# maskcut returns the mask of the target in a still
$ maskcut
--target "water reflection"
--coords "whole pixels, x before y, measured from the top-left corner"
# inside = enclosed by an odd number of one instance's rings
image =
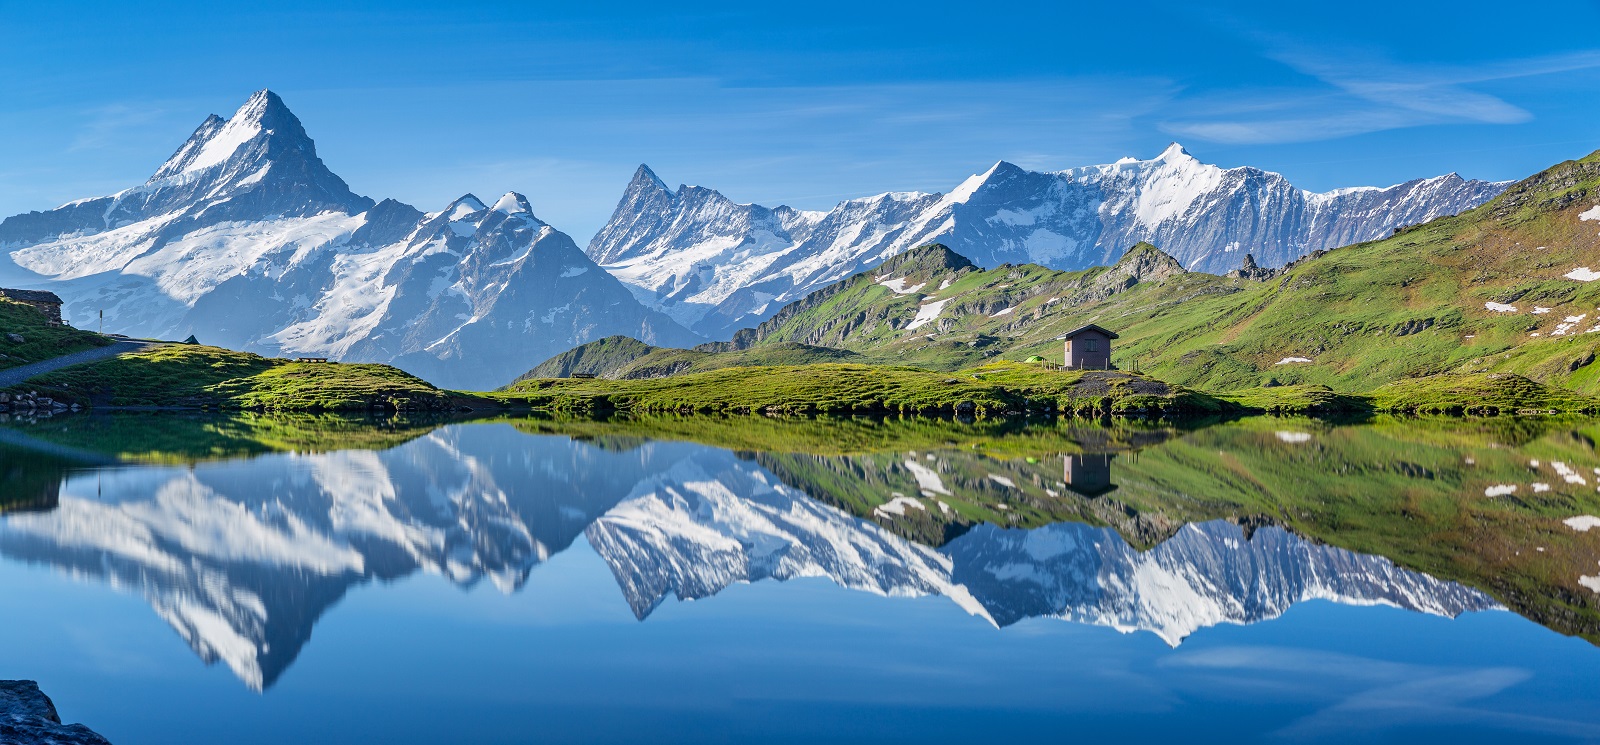
[[[1291,439],[1249,426],[1186,433],[1077,431],[1007,439],[1018,450],[936,447],[865,454],[746,452],[617,432],[572,437],[529,434],[502,422],[405,429],[376,449],[276,453],[175,465],[116,465],[85,471],[63,459],[81,450],[34,438],[30,456],[6,458],[7,486],[48,511],[12,513],[0,520],[0,554],[138,591],[206,662],[223,661],[247,686],[263,690],[283,675],[310,638],[314,624],[354,585],[426,572],[466,587],[487,580],[507,593],[519,590],[533,569],[583,536],[610,568],[635,616],[643,620],[667,598],[707,598],[733,583],[820,576],[847,588],[887,596],[941,596],[999,627],[1040,616],[1156,634],[1172,645],[1205,626],[1268,620],[1307,598],[1361,605],[1380,604],[1447,616],[1496,606],[1485,593],[1291,532],[1316,522],[1281,508],[1275,517],[1241,500],[1275,490],[1267,466],[1246,467],[1238,459],[1249,455],[1307,482],[1295,493],[1319,504],[1342,489],[1339,479],[1311,478],[1310,462],[1349,475],[1348,460],[1371,455],[1370,431],[1341,443],[1336,431]],[[1414,497],[1412,481],[1468,483],[1460,474],[1383,455],[1355,483]],[[1373,546],[1369,528],[1352,524],[1349,534]],[[1101,451],[1060,453],[1087,444]]]

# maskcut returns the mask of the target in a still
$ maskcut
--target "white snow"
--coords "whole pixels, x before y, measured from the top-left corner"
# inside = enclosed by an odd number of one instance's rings
[[[1563,523],[1574,530],[1580,532],[1586,532],[1593,528],[1600,527],[1600,517],[1589,515],[1582,515],[1564,519]]]
[[[1518,490],[1518,485],[1509,485],[1504,484],[1487,487],[1484,493],[1486,497],[1497,497],[1513,494]]]
[[[1311,433],[1291,431],[1277,431],[1275,434],[1278,440],[1286,443],[1297,444],[1309,442],[1312,438]]]
[[[267,101],[265,96],[258,94],[247,101],[213,136],[209,138],[191,161],[185,165],[182,172],[186,173],[199,171],[223,163],[240,147],[262,132],[260,118],[265,111]]]
[[[1514,306],[1491,301],[1485,303],[1485,308],[1491,311],[1502,313],[1509,312],[1515,313],[1519,310]]]
[[[1011,478],[996,474],[988,474],[987,478],[1008,488],[1014,489],[1018,488],[1016,484]]]
[[[519,214],[531,214],[522,197],[515,192],[507,192],[491,207],[492,211],[508,215]]]
[[[887,288],[897,294],[904,295],[917,293],[927,283],[920,283],[908,288],[905,284],[907,280],[906,278],[895,278],[893,279],[879,279],[878,284]]]
[[[1294,356],[1286,357],[1275,363],[1275,365],[1279,365],[1303,363],[1310,363],[1314,361],[1309,358]]]
[[[579,276],[587,272],[590,268],[582,266],[566,267],[560,275],[561,278],[569,278]]]
[[[943,485],[942,480],[938,473],[913,459],[904,460],[905,467],[911,472],[918,483],[920,489],[926,492],[948,496],[952,493]]]
[[[1600,205],[1597,205],[1579,214],[1579,219],[1582,221],[1600,221]]]
[[[1547,314],[1553,310],[1550,308],[1540,306],[1536,306],[1532,312],[1533,314],[1538,315]]]
[[[1567,316],[1551,333],[1552,336],[1568,335],[1575,327],[1583,322],[1588,314],[1581,314],[1576,316]]]
[[[895,496],[892,500],[875,508],[874,512],[880,516],[885,517],[892,515],[897,516],[905,516],[907,507],[925,511],[926,507],[917,499],[904,496]]]
[[[1600,593],[1600,576],[1580,576],[1579,581],[1580,585],[1597,593]]]
[[[1530,485],[1534,493],[1541,493],[1550,491],[1551,488],[1548,483],[1536,482]]]
[[[1009,307],[999,311],[995,313],[989,317],[994,318],[1010,314],[1016,309],[1013,307]]]
[[[944,308],[953,298],[945,299],[921,305],[917,313],[910,323],[906,326],[906,330],[915,330],[937,319]]]
[[[1574,269],[1563,276],[1577,281],[1590,282],[1600,279],[1600,272],[1592,271],[1588,266],[1582,266]]]

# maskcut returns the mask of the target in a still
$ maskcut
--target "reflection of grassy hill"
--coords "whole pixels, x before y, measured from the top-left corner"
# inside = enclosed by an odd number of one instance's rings
[[[968,449],[938,449],[846,456],[760,454],[760,461],[789,484],[913,539],[937,544],[979,521],[1026,527],[1063,519],[1112,526],[1136,545],[1152,546],[1186,523],[1230,518],[1249,525],[1280,524],[1304,536],[1352,551],[1385,556],[1401,566],[1482,589],[1516,611],[1552,628],[1600,642],[1600,594],[1579,584],[1580,577],[1600,575],[1600,531],[1578,533],[1560,521],[1578,515],[1600,515],[1600,455],[1593,444],[1600,425],[1508,419],[1460,422],[1383,420],[1373,424],[1337,427],[1314,421],[1259,418],[1203,428],[1116,457],[1110,468],[1115,491],[1092,499],[1074,494],[1063,481],[1062,457],[1045,450],[1032,459]],[[1508,495],[1487,496],[1492,486],[1517,488]]]
[[[36,440],[129,461],[157,463],[181,463],[241,457],[274,452],[316,452],[349,449],[389,449],[426,434],[447,420],[424,416],[387,418],[328,414],[182,413],[119,412],[57,417],[36,425],[13,425],[14,429]]]
[[[688,441],[736,451],[761,451],[829,456],[935,449],[967,449],[1004,457],[1029,457],[1042,454],[1122,451],[1166,440],[1175,430],[1164,425],[1125,423],[1103,425],[1090,421],[1009,418],[963,422],[907,417],[848,417],[780,418],[757,416],[715,417],[683,416],[666,414],[600,419],[513,418],[505,420],[528,434],[551,434],[598,441],[635,442],[651,439]]]
[[[61,482],[76,465],[71,460],[53,455],[7,445],[0,445],[0,514],[10,511],[49,509],[56,505]]]

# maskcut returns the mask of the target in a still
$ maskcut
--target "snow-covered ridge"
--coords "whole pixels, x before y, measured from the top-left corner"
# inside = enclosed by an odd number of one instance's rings
[[[0,247],[25,278],[6,282],[48,288],[65,298],[64,316],[79,326],[98,326],[103,310],[106,331],[173,339],[194,335],[205,343],[273,355],[311,356],[395,364],[445,387],[487,389],[503,385],[544,359],[582,343],[618,333],[659,344],[688,346],[703,341],[665,316],[639,305],[628,289],[589,260],[571,239],[538,219],[526,197],[510,191],[489,205],[469,194],[430,214],[390,199],[379,203],[355,194],[318,159],[312,139],[276,94],[260,90],[229,119],[209,116],[147,182],[109,196],[73,202],[52,211],[15,216],[0,223]]]
[[[1463,180],[1454,174],[1383,187],[1353,187],[1315,194],[1293,186],[1282,175],[1249,167],[1225,169],[1201,162],[1175,143],[1151,160],[1125,158],[1111,164],[1035,173],[1001,161],[946,193],[898,192],[842,202],[828,213],[801,213],[788,208],[738,204],[709,189],[686,186],[674,192],[642,165],[607,225],[589,242],[588,253],[631,287],[637,297],[705,335],[720,339],[767,318],[788,303],[918,245],[940,241],[985,268],[1007,263],[1035,263],[1063,270],[1113,264],[1127,248],[1140,241],[1152,242],[1190,268],[1221,273],[1238,267],[1248,252],[1263,266],[1279,266],[1313,251],[1380,237],[1397,228],[1470,208],[1498,194],[1507,184]]]

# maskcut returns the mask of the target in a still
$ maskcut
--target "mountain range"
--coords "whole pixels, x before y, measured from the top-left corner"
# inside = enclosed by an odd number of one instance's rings
[[[1155,240],[1188,269],[1230,269],[1249,251],[1268,266],[1480,204],[1505,186],[1446,176],[1388,187],[1310,194],[1263,170],[1206,166],[1175,145],[1156,158],[1040,174],[1002,162],[947,194],[910,192],[849,200],[824,213],[734,203],[712,189],[684,186],[672,191],[646,167],[640,167],[609,222],[582,251],[569,236],[537,218],[526,198],[512,192],[490,201],[466,194],[434,212],[358,195],[323,163],[302,124],[277,95],[263,89],[227,119],[213,115],[141,186],[0,221],[0,284],[46,288],[64,297],[67,320],[84,329],[174,339],[193,335],[206,343],[265,354],[394,364],[445,387],[485,389],[502,385],[543,359],[590,341],[618,334],[668,348],[725,339],[776,314],[783,305],[924,242],[945,241],[984,267],[1027,261],[1065,270],[1112,262],[1136,240]]]
[[[1240,267],[1248,253],[1265,267],[1277,267],[1316,251],[1387,236],[1395,229],[1473,208],[1496,195],[1510,183],[1466,180],[1453,173],[1382,188],[1360,187],[1317,193],[1296,188],[1281,175],[1252,167],[1224,168],[1200,162],[1175,142],[1155,158],[1048,172],[1031,171],[1003,161],[945,193],[902,192],[845,201],[825,213],[736,203],[714,190],[691,185],[672,190],[646,166],[640,166],[609,221],[592,239],[586,252],[631,287],[639,299],[710,339],[725,340],[739,329],[765,321],[786,304],[914,247],[942,243],[984,268],[1029,263],[1064,271],[1114,264],[1128,247],[1143,241],[1159,246],[1187,269],[1220,274]]]
[[[525,197],[511,192],[489,204],[469,194],[430,214],[394,200],[375,201],[355,194],[318,158],[312,139],[278,96],[265,89],[253,95],[229,120],[211,115],[145,183],[110,196],[81,200],[51,210],[18,215],[0,222],[0,281],[46,287],[65,298],[64,317],[81,327],[106,331],[179,340],[192,334],[205,343],[267,354],[392,363],[449,388],[493,388],[550,355],[595,338],[621,333],[675,347],[700,340],[669,318],[640,305],[623,285],[591,262],[569,237],[536,218]]]

